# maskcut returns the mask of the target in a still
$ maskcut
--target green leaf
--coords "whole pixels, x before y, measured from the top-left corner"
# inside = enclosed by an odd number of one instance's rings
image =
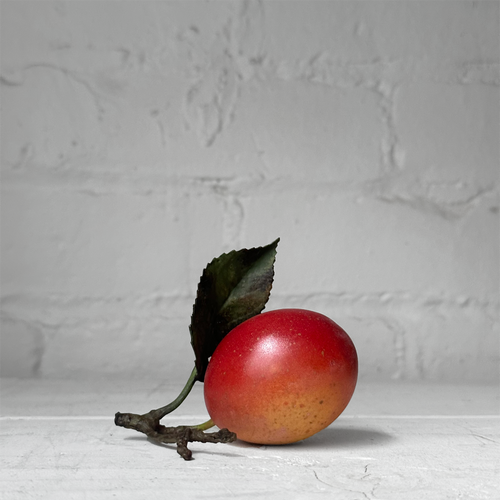
[[[263,310],[270,296],[274,275],[274,265],[279,238],[272,243],[266,246],[229,252],[220,256],[209,263],[203,272],[198,287],[197,295],[193,308],[190,328],[191,342],[196,358],[195,364],[197,372],[197,380],[203,381],[209,359],[222,339],[236,326],[249,318],[258,314]]]

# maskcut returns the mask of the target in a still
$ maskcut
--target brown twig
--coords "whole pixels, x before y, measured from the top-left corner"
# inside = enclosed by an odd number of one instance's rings
[[[170,444],[175,443],[177,446],[177,453],[185,460],[192,460],[192,453],[187,446],[187,442],[218,443],[226,443],[233,442],[236,438],[236,434],[226,429],[222,429],[217,432],[211,433],[206,433],[195,427],[185,426],[167,427],[160,424],[161,412],[158,410],[153,410],[143,415],[127,413],[115,413],[115,424],[122,427],[132,429],[143,433],[150,438],[158,442]]]

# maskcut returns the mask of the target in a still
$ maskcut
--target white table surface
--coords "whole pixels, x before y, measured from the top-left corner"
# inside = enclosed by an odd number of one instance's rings
[[[1,500],[20,499],[197,499],[252,498],[275,499],[429,499],[500,499],[500,408],[498,387],[474,385],[389,384],[359,383],[352,401],[342,416],[328,428],[305,441],[288,446],[258,446],[240,442],[229,444],[190,444],[195,459],[187,462],[178,456],[173,445],[155,445],[140,433],[114,426],[114,415],[117,411],[143,413],[163,405],[175,398],[182,385],[152,384],[138,380],[128,382],[108,380],[26,380],[2,379],[0,402],[1,443],[0,496]],[[167,425],[195,424],[206,420],[201,383],[197,385],[183,405],[161,422]]]

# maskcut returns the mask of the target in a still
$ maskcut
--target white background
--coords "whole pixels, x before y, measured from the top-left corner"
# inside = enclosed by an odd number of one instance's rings
[[[224,251],[267,244],[280,236],[275,281],[268,308],[303,307],[325,313],[346,329],[358,349],[361,379],[389,380],[491,382],[499,378],[499,3],[450,1],[61,1],[1,1],[1,375],[53,378],[119,376],[184,382],[193,365],[188,328],[198,279],[206,263]]]

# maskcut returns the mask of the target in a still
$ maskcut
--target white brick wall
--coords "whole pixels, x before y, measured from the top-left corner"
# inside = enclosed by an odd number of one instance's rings
[[[294,306],[315,309],[332,317],[350,333],[359,351],[361,379],[497,381],[499,356],[499,2],[425,1],[299,1],[55,2],[1,1],[1,157],[2,179],[1,208],[1,374],[5,376],[75,377],[127,375],[161,380],[184,381],[193,364],[188,328],[198,278],[205,264],[224,250],[266,244],[280,236],[274,288],[268,308]]]

